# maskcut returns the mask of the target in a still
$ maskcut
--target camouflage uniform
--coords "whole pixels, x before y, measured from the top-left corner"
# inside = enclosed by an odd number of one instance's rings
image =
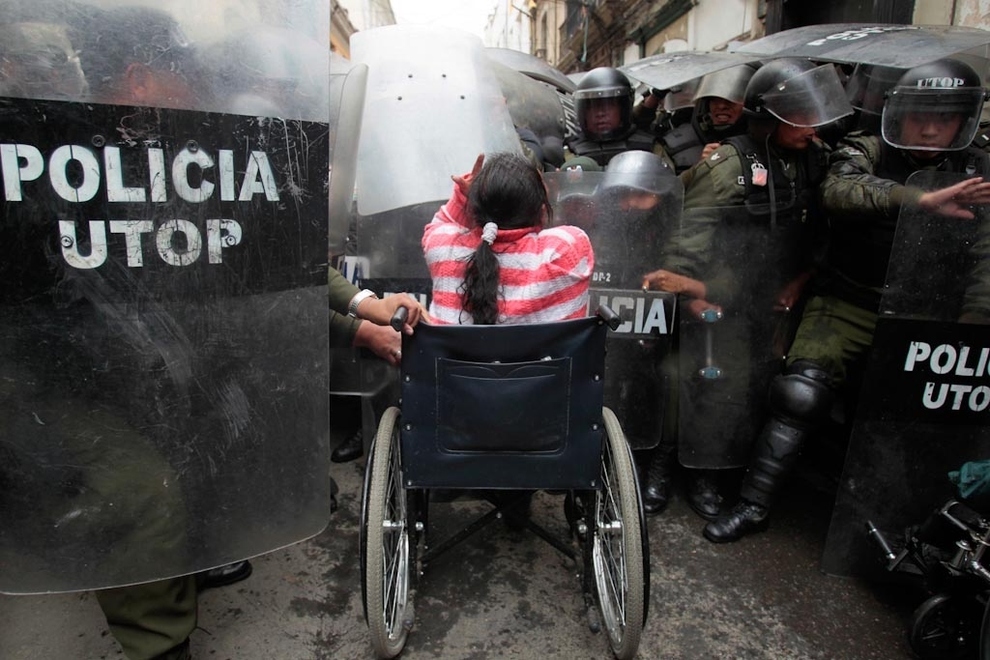
[[[972,162],[980,173],[988,172],[987,155],[975,149],[952,152],[932,163],[917,162],[905,151],[888,146],[878,137],[856,131],[842,140],[831,157],[829,175],[822,187],[823,204],[831,222],[830,246],[822,273],[814,282],[814,297],[809,301],[788,357],[788,365],[800,360],[811,360],[827,371],[832,389],[845,385],[851,363],[863,360],[871,344],[898,216],[902,205],[917,205],[923,191],[903,185],[910,175],[918,171],[964,172]]]

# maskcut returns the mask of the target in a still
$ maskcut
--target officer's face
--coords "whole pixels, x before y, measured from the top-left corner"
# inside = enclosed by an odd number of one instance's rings
[[[935,149],[945,149],[952,144],[964,120],[964,116],[958,113],[913,112],[905,115],[902,123],[900,144]],[[931,158],[939,155],[938,151],[911,151],[914,156],[922,158]]]
[[[814,127],[806,127],[794,126],[785,122],[779,122],[773,134],[773,140],[776,145],[781,148],[791,150],[803,150],[808,148],[812,143],[816,133]]]
[[[709,100],[709,113],[715,126],[727,126],[735,124],[739,119],[743,112],[743,103],[737,103],[718,97],[711,97]]]
[[[609,133],[620,128],[622,121],[622,114],[619,99],[615,98],[605,98],[601,99],[589,99],[585,120],[585,130],[592,135],[601,135]]]
[[[656,207],[659,203],[659,195],[642,191],[633,190],[624,192],[619,199],[619,206],[622,211],[638,210],[643,211],[650,210]]]

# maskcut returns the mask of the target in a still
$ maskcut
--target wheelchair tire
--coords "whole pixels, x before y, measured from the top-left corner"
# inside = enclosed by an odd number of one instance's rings
[[[628,445],[618,420],[610,409],[604,408],[603,413],[606,435],[602,456],[602,488],[596,492],[592,546],[594,577],[599,608],[613,654],[620,660],[625,660],[636,656],[645,620],[646,606],[645,601],[648,557],[644,557],[643,540],[645,531],[641,523],[641,506],[636,475]]]
[[[372,645],[378,658],[393,658],[402,651],[413,619],[411,582],[412,566],[412,551],[408,523],[407,493],[403,486],[398,428],[399,408],[389,407],[382,416],[372,448],[366,472],[361,532],[362,588],[366,620],[370,631]]]
[[[918,607],[912,616],[909,628],[909,644],[916,656],[924,660],[960,660],[976,657],[979,645],[979,628],[982,611],[976,599],[964,596],[941,593],[929,598]]]

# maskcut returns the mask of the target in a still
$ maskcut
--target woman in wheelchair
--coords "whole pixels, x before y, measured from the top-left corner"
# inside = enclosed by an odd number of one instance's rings
[[[497,153],[487,158],[480,154],[470,174],[452,177],[455,184],[451,199],[442,206],[424,230],[422,245],[432,279],[431,319],[437,323],[458,324],[540,323],[587,316],[589,284],[594,265],[594,257],[589,237],[579,228],[567,225],[544,229],[551,210],[541,172],[524,157],[509,153]]]
[[[455,184],[451,199],[441,207],[424,230],[422,244],[433,282],[431,320],[437,323],[487,325],[503,323],[540,323],[587,316],[588,288],[595,261],[590,241],[584,230],[570,225],[544,229],[552,212],[541,172],[526,158],[512,153],[497,153],[487,158],[481,153],[469,174],[451,176]],[[529,508],[529,498],[522,498],[516,514],[526,518]],[[493,499],[501,499],[501,493],[492,493]],[[516,518],[506,520],[515,527]]]
[[[454,193],[425,228],[422,244],[433,282],[431,320],[448,327],[418,327],[414,336],[404,336],[400,402],[383,413],[367,465],[362,506],[362,592],[372,645],[379,658],[393,658],[401,652],[415,621],[413,578],[452,548],[492,522],[503,518],[510,526],[528,529],[582,566],[581,585],[590,630],[606,632],[615,658],[627,660],[636,655],[649,603],[649,551],[631,452],[614,413],[603,406],[606,332],[615,320],[607,313],[586,319],[594,257],[588,235],[574,226],[544,228],[551,211],[541,172],[519,155],[500,153],[478,158],[470,174],[453,177]],[[469,491],[496,506],[460,530],[438,541],[428,540],[430,503],[444,500],[437,493]],[[534,489],[563,494],[568,536],[563,540],[529,517],[529,502]]]

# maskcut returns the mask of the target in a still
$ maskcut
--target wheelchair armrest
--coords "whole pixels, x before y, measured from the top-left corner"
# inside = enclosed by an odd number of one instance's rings
[[[611,330],[616,330],[621,323],[621,317],[609,307],[606,305],[599,305],[596,315],[600,318],[608,325]]]

